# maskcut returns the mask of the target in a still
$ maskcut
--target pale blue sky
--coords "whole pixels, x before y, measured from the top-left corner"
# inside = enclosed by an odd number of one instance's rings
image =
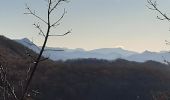
[[[161,21],[156,19],[157,13],[153,11],[148,10],[146,6],[147,4],[146,0],[70,0],[70,2],[60,7],[58,13],[56,12],[58,16],[61,15],[61,10],[62,12],[64,7],[68,11],[65,17],[62,22],[61,26],[57,28],[54,32],[59,34],[68,30],[72,28],[72,32],[70,35],[63,37],[54,37],[49,39],[48,46],[58,47],[79,48],[83,48],[87,50],[92,49],[99,48],[103,48],[124,47],[125,49],[137,51],[142,52],[140,51],[148,50],[155,51],[166,50],[170,49],[170,47],[165,45],[165,40],[170,40],[170,33],[169,29],[170,25],[167,21]],[[40,45],[43,39],[37,34],[37,30],[31,25],[35,22],[38,22],[31,16],[26,15],[22,14],[27,10],[24,9],[26,2],[32,8],[36,10],[39,15],[44,16],[46,14],[45,10],[46,6],[44,0],[2,0],[0,4],[0,34],[6,36],[10,38],[21,38],[28,37],[29,39],[33,39],[36,44]],[[168,7],[170,4],[170,0],[159,0],[159,5],[162,10],[168,12]]]

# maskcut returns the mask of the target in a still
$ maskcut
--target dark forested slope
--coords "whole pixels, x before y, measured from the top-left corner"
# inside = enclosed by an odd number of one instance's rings
[[[152,96],[157,96],[161,93],[166,94],[164,93],[169,93],[170,89],[170,68],[167,66],[153,61],[149,61],[145,63],[141,63],[131,62],[123,60],[118,60],[111,62],[106,61],[102,60],[90,59],[86,59],[82,60],[72,60],[64,62],[59,62],[53,67],[49,68],[48,67],[44,73],[44,79],[42,76],[42,83],[40,87],[38,86],[40,90],[45,92],[39,96],[46,99],[50,99],[59,98],[55,100],[112,100],[152,100]]]

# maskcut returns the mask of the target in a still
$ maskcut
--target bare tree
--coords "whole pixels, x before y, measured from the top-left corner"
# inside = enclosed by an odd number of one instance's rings
[[[64,36],[72,32],[70,30],[62,34],[51,34],[51,30],[57,26],[60,25],[60,21],[62,20],[66,13],[65,8],[62,15],[55,21],[51,20],[54,14],[54,12],[60,4],[67,2],[69,1],[65,0],[45,0],[45,3],[46,1],[48,6],[47,11],[47,19],[45,19],[37,14],[37,13],[28,6],[26,4],[26,8],[27,12],[24,14],[31,15],[37,19],[37,20],[42,22],[46,27],[46,28],[45,32],[44,30],[38,22],[38,24],[34,23],[35,28],[39,30],[39,34],[43,36],[44,37],[44,41],[41,49],[39,54],[38,55],[35,59],[31,59],[33,60],[33,67],[32,65],[29,69],[29,72],[27,76],[27,80],[23,83],[23,92],[22,92],[20,97],[17,97],[17,96],[14,89],[12,87],[6,78],[6,72],[7,72],[1,64],[0,65],[0,70],[1,80],[3,80],[3,84],[5,84],[1,87],[4,92],[4,100],[6,100],[6,95],[10,94],[9,95],[15,100],[25,100],[25,98],[28,94],[28,90],[31,82],[33,78],[39,64],[41,62],[49,58],[46,58],[42,57],[43,53],[45,50],[46,45],[49,37],[52,36]]]
[[[157,15],[157,19],[161,20],[165,20],[169,22],[170,22],[170,17],[168,16],[167,15],[167,14],[163,12],[158,8],[158,4],[157,1],[153,0],[147,0],[148,4],[148,6],[147,7],[151,10],[158,12],[160,15],[161,16]],[[170,92],[162,92],[164,93],[154,94],[152,99],[155,100],[168,100],[170,97]],[[168,61],[165,59],[164,58],[164,62],[168,64],[170,67],[170,61]],[[170,45],[170,42],[166,40],[165,41],[167,45]]]

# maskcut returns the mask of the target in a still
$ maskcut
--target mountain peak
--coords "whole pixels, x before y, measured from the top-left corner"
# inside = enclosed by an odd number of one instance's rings
[[[157,52],[152,52],[148,50],[146,50],[142,53],[145,54],[152,54]]]
[[[142,53],[150,53],[150,51],[148,50],[146,50]]]
[[[27,38],[24,38],[19,41],[21,41],[31,45],[32,44],[34,43]]]

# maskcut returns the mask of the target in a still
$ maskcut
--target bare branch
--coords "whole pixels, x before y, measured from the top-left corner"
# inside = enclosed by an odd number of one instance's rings
[[[14,89],[9,82],[6,77],[6,75],[7,75],[5,70],[2,65],[0,65],[0,69],[2,76],[1,77],[3,78],[5,86],[4,87],[5,92],[6,90],[6,86],[8,90],[9,88],[9,93],[10,91],[12,95],[15,100],[19,100],[16,95]]]
[[[48,36],[64,36],[69,34],[70,33],[72,32],[70,30],[65,33],[60,35],[56,35],[54,34]]]
[[[36,28],[39,30],[39,35],[41,35],[45,37],[45,34],[41,28],[39,24],[33,24],[35,27]]]
[[[45,23],[48,24],[46,21],[37,15],[36,15],[35,11],[33,12],[26,4],[26,9],[29,11],[27,13],[23,13],[25,14],[32,15],[40,20]]]
[[[161,20],[165,20],[167,18],[162,18],[158,16],[157,15],[157,19]]]
[[[54,6],[50,9],[50,13],[61,3],[59,2],[66,1],[68,0],[58,0],[56,4],[54,4]],[[57,1],[55,0],[55,1],[50,3],[50,6]],[[51,1],[52,0],[50,0],[50,1]]]
[[[164,13],[158,9],[157,4],[157,2],[152,0],[147,0],[148,4],[152,7],[146,6],[150,9],[156,11],[161,14],[164,18],[161,18],[158,16],[156,17],[161,20],[166,20],[170,22],[170,18]]]
[[[65,8],[64,11],[61,17],[55,22],[50,26],[52,27],[56,27],[54,26],[58,25],[58,23],[62,20],[66,13]]]
[[[29,74],[31,70],[31,66],[32,68],[31,63],[28,67],[26,74],[27,72],[26,77],[25,81],[26,80],[30,79],[29,78]]]

